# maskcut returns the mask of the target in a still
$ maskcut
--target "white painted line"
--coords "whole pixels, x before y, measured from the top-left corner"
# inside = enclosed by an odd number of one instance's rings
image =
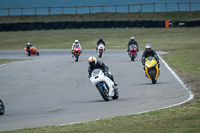
[[[168,108],[180,105],[185,103],[193,99],[194,97],[194,95],[191,91],[184,83],[177,75],[169,66],[164,60],[161,56],[158,55],[160,59],[164,64],[167,68],[179,82],[182,86],[187,92],[189,94],[189,98],[186,100],[182,102],[168,106],[152,110],[145,111],[132,114],[129,115],[139,114],[146,113],[147,113],[147,112],[159,110]],[[96,121],[101,119],[94,119],[96,120],[92,120],[84,121],[76,122],[65,124],[60,124],[57,126],[62,126],[66,125],[70,124],[68,125],[75,124],[85,122],[92,121]],[[121,116],[123,116],[122,114]]]

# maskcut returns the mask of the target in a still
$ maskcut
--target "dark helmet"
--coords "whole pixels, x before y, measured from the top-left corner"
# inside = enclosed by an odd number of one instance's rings
[[[151,44],[147,44],[146,43],[145,50],[148,54],[152,49],[152,48]]]
[[[99,41],[102,41],[104,39],[101,37],[100,36]]]
[[[92,66],[97,64],[97,60],[94,56],[90,56],[88,60],[89,65],[93,65]]]

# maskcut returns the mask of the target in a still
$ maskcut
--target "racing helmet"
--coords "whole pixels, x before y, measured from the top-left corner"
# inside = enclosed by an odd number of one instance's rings
[[[27,45],[30,46],[30,43],[28,41]]]
[[[100,36],[99,41],[102,41],[104,39],[101,37]]]
[[[147,44],[146,43],[145,50],[148,54],[152,49],[152,48],[151,44]]]
[[[88,60],[89,65],[93,65],[92,66],[97,64],[97,60],[94,56],[90,56]]]
[[[130,39],[132,42],[136,39],[132,36]]]
[[[76,45],[78,43],[80,42],[77,40],[75,40]]]

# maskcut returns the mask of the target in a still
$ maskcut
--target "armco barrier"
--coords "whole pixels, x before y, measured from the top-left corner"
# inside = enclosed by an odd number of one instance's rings
[[[40,30],[45,29],[43,30],[58,29],[72,29],[77,28],[75,29],[86,28],[118,28],[135,27],[154,28],[162,28],[166,27],[166,21],[162,21],[148,20],[141,21],[142,20],[138,21],[72,21],[54,22],[32,22],[14,23],[1,23],[0,26],[0,32],[5,31],[17,31],[22,30],[20,31],[35,30]],[[196,20],[194,21],[181,21],[169,22],[169,27],[195,27],[200,26],[200,20]]]

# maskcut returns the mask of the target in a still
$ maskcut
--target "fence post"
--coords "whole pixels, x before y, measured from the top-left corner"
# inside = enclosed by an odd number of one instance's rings
[[[35,16],[37,16],[37,8],[35,6]]]
[[[62,7],[62,17],[64,14],[64,7]]]
[[[76,7],[76,17],[77,15],[77,5]]]
[[[10,16],[9,9],[8,7],[8,16]]]
[[[117,5],[115,5],[115,13],[117,13]]]
[[[166,12],[167,14],[167,3],[165,3]]]
[[[91,12],[91,6],[89,6],[89,15]]]
[[[23,8],[21,8],[21,13],[23,17]]]
[[[155,13],[155,3],[153,3],[153,13]]]
[[[191,14],[191,1],[189,4],[190,12]]]
[[[51,10],[50,7],[48,7],[49,17],[50,15]]]
[[[143,4],[141,4],[141,14],[142,12],[142,8]]]
[[[104,6],[102,6],[102,14],[104,11]]]
[[[130,13],[130,5],[128,5],[128,13]]]
[[[179,11],[179,1],[178,3],[178,13]]]

